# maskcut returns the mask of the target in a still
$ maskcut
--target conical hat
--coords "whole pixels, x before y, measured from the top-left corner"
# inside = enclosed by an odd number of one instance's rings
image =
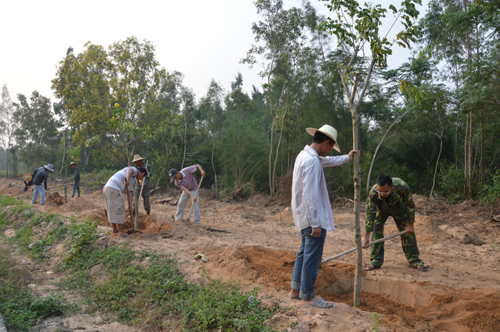
[[[23,174],[23,180],[26,182],[28,182],[32,180],[32,175],[28,173],[24,173],[26,174]]]

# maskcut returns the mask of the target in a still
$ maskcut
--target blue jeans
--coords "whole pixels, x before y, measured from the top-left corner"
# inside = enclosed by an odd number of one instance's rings
[[[300,231],[301,237],[301,246],[295,262],[292,278],[291,287],[294,290],[300,290],[299,297],[304,300],[309,300],[315,298],[314,286],[318,273],[319,268],[322,258],[325,239],[327,233],[325,229],[321,229],[321,237],[311,237],[312,229],[310,226]]]
[[[80,185],[79,187],[80,181],[74,181],[73,190],[72,198],[73,197],[74,197],[76,189],[78,192],[78,197],[80,197]]]
[[[38,193],[40,193],[41,203],[41,204],[45,204],[45,191],[43,187],[43,185],[35,185],[34,183],[34,190],[32,202],[34,205],[36,202],[38,197]]]

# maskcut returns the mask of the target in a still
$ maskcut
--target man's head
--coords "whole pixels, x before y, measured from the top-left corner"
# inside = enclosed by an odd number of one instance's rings
[[[77,163],[73,162],[71,162],[69,166],[71,168],[75,168],[77,165]]]
[[[144,168],[141,167],[137,168],[138,172],[136,177],[138,180],[142,180],[146,175],[147,174],[147,170]]]
[[[51,172],[54,172],[54,169],[52,164],[47,164],[49,165],[44,165],[44,168],[47,170]]]
[[[171,178],[171,182],[174,182],[176,180],[181,180],[183,177],[182,173],[178,171],[175,169],[171,169],[169,172],[169,177]]]
[[[144,165],[143,160],[147,159],[146,158],[142,158],[139,154],[135,155],[134,156],[134,157],[132,161],[132,163],[134,163],[139,167],[143,167]]]
[[[323,125],[320,129],[310,128],[306,128],[306,130],[309,134],[313,136],[313,143],[319,154],[323,156],[329,153],[333,148],[340,153],[340,149],[336,141],[337,139],[337,133],[336,129],[331,126],[327,125]]]
[[[390,196],[394,187],[392,179],[389,175],[383,174],[381,174],[377,179],[377,191],[382,197],[386,198]]]

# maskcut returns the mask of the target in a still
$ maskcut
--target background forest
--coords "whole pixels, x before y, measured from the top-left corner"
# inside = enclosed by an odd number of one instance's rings
[[[320,16],[308,1],[300,8],[284,9],[281,0],[262,0],[254,3],[261,18],[252,28],[256,40],[242,56],[242,63],[260,68],[264,84],[254,88],[249,94],[242,91],[243,76],[236,72],[230,91],[225,91],[218,82],[212,81],[205,95],[197,98],[189,87],[184,85],[182,73],[168,70],[157,61],[153,42],[132,37],[118,41],[108,47],[87,43],[83,52],[77,55],[69,48],[58,65],[52,84],[56,102],[34,90],[30,97],[20,94],[13,100],[5,84],[2,90],[0,167],[9,178],[48,163],[54,164],[57,174],[69,160],[78,162],[83,173],[123,168],[135,152],[147,157],[153,167],[155,184],[169,189],[168,170],[198,163],[208,172],[203,184],[222,198],[242,186],[248,191],[276,195],[279,191],[280,178],[291,173],[296,155],[312,140],[304,128],[330,124],[339,131],[338,142],[344,154],[353,148],[353,131],[350,104],[342,84],[344,63],[349,60],[366,84],[356,92],[359,100],[362,193],[364,198],[368,184],[373,185],[377,176],[382,172],[405,180],[415,192],[427,195],[439,195],[452,201],[472,196],[488,202],[500,196],[500,41],[500,1],[433,0],[423,17],[411,23],[412,14],[399,16],[412,28],[412,36],[397,35],[386,49],[411,46],[413,56],[398,68],[388,69],[385,61],[379,61],[370,69],[370,49],[352,58],[353,45],[333,32],[333,20]],[[353,196],[353,165],[325,169],[329,191],[340,196]],[[366,12],[385,12],[376,6],[367,6]],[[406,7],[418,1],[407,0]],[[332,17],[338,14],[332,9]]]

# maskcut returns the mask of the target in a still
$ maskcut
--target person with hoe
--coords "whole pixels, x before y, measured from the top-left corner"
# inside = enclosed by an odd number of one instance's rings
[[[341,152],[337,142],[337,131],[329,125],[323,125],[320,129],[306,128],[307,133],[313,136],[313,141],[311,145],[306,145],[296,158],[293,174],[292,191],[292,210],[296,228],[300,230],[301,246],[295,262],[292,278],[290,295],[291,299],[300,299],[311,306],[321,308],[332,308],[332,304],[315,295],[314,287],[322,257],[327,231],[333,231],[335,227],[323,167],[339,166],[353,160],[355,152],[359,155],[359,151],[352,150],[346,155],[331,157],[325,157],[332,149]]]
[[[141,181],[137,181],[135,187],[134,194],[134,198],[138,204],[140,198],[141,192],[141,186],[142,188],[142,193],[144,208],[148,216],[151,212],[150,201],[150,179],[152,175],[151,166],[148,162],[147,168],[145,167],[147,171],[146,175],[143,180],[144,184],[141,183]],[[138,154],[133,157],[132,163],[135,163],[137,167],[144,168],[144,164],[143,160],[146,160],[146,158],[143,158]],[[135,204],[133,210],[133,214],[135,217]]]
[[[128,193],[131,193],[137,181],[143,179],[147,172],[144,168],[126,167],[113,175],[107,182],[103,190],[103,192],[108,219],[112,227],[112,233],[114,234],[118,233],[119,238],[130,236],[124,232],[125,228],[125,222],[126,212],[132,213],[132,209],[125,209],[124,196],[125,193],[128,199]]]
[[[401,235],[401,242],[405,256],[411,267],[423,272],[427,271],[427,268],[419,257],[419,252],[417,244],[414,226],[415,214],[415,205],[410,188],[404,181],[399,178],[393,178],[382,173],[377,179],[377,183],[370,189],[366,204],[366,213],[365,236],[363,242],[363,248],[368,248],[367,244],[370,242],[370,236],[373,231],[373,235],[371,237],[373,241],[384,237],[384,225],[389,216],[392,216],[400,232],[407,230],[406,234]],[[380,268],[384,261],[384,242],[373,244],[370,254],[370,264],[364,267],[364,271],[368,271]]]
[[[194,215],[193,220],[195,223],[200,224],[200,214],[198,202],[197,197],[198,185],[193,175],[198,169],[203,177],[205,177],[205,173],[200,165],[193,165],[188,167],[184,168],[180,171],[173,169],[169,170],[169,175],[171,179],[171,183],[175,181],[175,185],[183,191],[179,201],[175,218],[176,222],[183,218],[184,212],[185,207],[189,198],[191,198],[193,202]]]
[[[78,196],[76,197],[80,197],[80,170],[77,166],[78,164],[74,162],[71,162],[69,166],[69,168],[73,168],[74,170],[74,174],[73,179],[74,183],[73,188],[73,193],[71,197],[74,198],[75,193],[76,189],[78,192]]]
[[[34,176],[33,180],[33,184],[35,188],[33,193],[32,204],[37,204],[38,193],[40,193],[40,204],[43,205],[45,204],[45,190],[47,190],[47,184],[48,172],[54,172],[53,164],[49,164],[42,167],[38,168]],[[44,185],[42,188],[42,181]]]

